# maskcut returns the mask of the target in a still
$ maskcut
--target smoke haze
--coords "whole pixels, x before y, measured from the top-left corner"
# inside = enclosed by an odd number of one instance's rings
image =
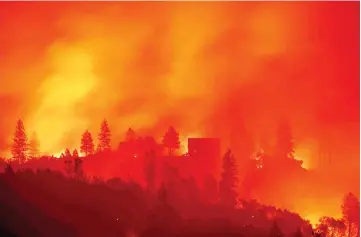
[[[253,3],[249,2],[215,3],[174,3],[130,3],[122,2],[88,3],[62,2],[20,3],[0,3],[0,107],[1,111],[0,132],[0,145],[3,155],[7,155],[16,119],[22,118],[29,135],[36,131],[39,138],[41,151],[45,153],[58,153],[66,147],[73,149],[79,147],[81,134],[88,128],[96,137],[102,119],[107,118],[112,129],[114,146],[122,139],[127,128],[131,127],[140,133],[154,135],[158,140],[169,125],[174,125],[184,137],[193,135],[221,137],[225,148],[230,145],[230,132],[242,119],[247,129],[251,132],[256,143],[265,138],[273,144],[277,123],[282,116],[290,120],[295,138],[296,158],[303,160],[308,169],[320,166],[319,153],[332,153],[332,164],[341,173],[353,173],[348,177],[358,177],[359,171],[359,2],[312,2]]]

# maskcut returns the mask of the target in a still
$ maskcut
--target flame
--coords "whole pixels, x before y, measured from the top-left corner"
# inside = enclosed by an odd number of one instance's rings
[[[317,227],[315,226],[319,223],[319,219],[322,217],[322,214],[318,213],[310,213],[312,214],[307,214],[303,215],[303,217],[304,219],[309,221],[313,228]]]
[[[185,154],[188,153],[188,139],[191,138],[199,138],[203,136],[199,133],[195,133],[197,132],[193,133],[189,133],[185,135],[180,135],[180,139],[179,137],[180,143],[180,148],[179,150],[181,154]]]
[[[88,128],[94,134],[102,119],[107,118],[112,126],[113,141],[118,143],[128,127],[143,130],[151,130],[151,135],[163,133],[159,128],[163,124],[179,125],[182,131],[180,139],[180,153],[187,153],[188,137],[200,137],[212,134],[220,137],[222,141],[228,140],[227,130],[233,129],[238,119],[233,115],[224,115],[223,107],[241,103],[250,129],[264,132],[272,140],[266,130],[273,130],[272,124],[281,114],[289,116],[292,121],[297,144],[295,158],[303,160],[303,168],[312,169],[317,165],[316,143],[311,140],[302,140],[310,137],[325,140],[334,137],[334,146],[340,148],[335,155],[341,158],[336,169],[345,171],[331,184],[348,187],[333,191],[330,195],[341,196],[345,189],[351,190],[358,181],[346,181],[350,167],[358,167],[352,174],[359,172],[359,105],[355,98],[359,98],[359,57],[354,57],[355,48],[359,47],[359,38],[356,33],[359,26],[359,4],[341,4],[336,8],[298,3],[266,3],[262,4],[240,3],[197,3],[161,4],[153,3],[75,4],[69,8],[69,4],[47,5],[32,3],[30,12],[27,2],[18,6],[11,3],[1,3],[2,13],[7,20],[2,26],[7,34],[0,35],[0,50],[6,59],[1,62],[0,72],[2,82],[0,99],[13,94],[21,104],[8,105],[1,100],[2,121],[1,136],[11,141],[12,131],[6,127],[22,116],[28,133],[37,132],[42,154],[54,154],[58,157],[66,147],[79,147],[81,134]],[[315,204],[321,202],[312,200],[299,206],[299,212],[314,222],[320,211]],[[342,18],[334,25],[333,15],[348,15]],[[304,209],[311,204],[318,210],[314,213]],[[319,83],[320,78],[325,78],[329,90],[324,90],[324,83]],[[329,206],[319,208],[332,215],[338,212],[328,212]],[[216,133],[212,132],[218,124],[222,125]],[[339,202],[333,200],[332,206],[338,208]],[[230,95],[236,95],[236,100],[228,100]],[[216,116],[208,119],[212,114],[220,114],[221,119]],[[40,14],[45,8],[49,14]],[[202,133],[189,133],[201,129]],[[323,135],[332,131],[332,136]],[[207,129],[199,128],[202,123]],[[348,137],[342,141],[338,137]],[[279,199],[277,205],[283,205]]]
[[[64,143],[63,138],[73,131],[77,131],[81,135],[81,131],[85,130],[88,124],[86,119],[77,115],[77,104],[83,101],[94,86],[97,79],[92,70],[92,57],[81,48],[74,46],[68,46],[61,45],[52,49],[51,52],[53,56],[53,72],[42,84],[38,93],[42,94],[42,98],[38,107],[30,117],[27,124],[31,125],[30,130],[38,133],[41,151],[47,153],[53,153]]]
[[[303,162],[302,167],[308,170],[316,167],[317,163],[316,161],[318,157],[316,153],[317,149],[317,144],[315,141],[311,140],[306,140],[308,141],[304,141],[298,142],[296,147],[294,157],[295,155],[295,159],[302,160]]]
[[[61,156],[63,153],[64,152],[59,152],[52,155],[56,158],[61,158]]]
[[[319,223],[319,219],[324,216],[327,216],[335,218],[341,218],[342,216],[341,206],[342,202],[342,194],[338,197],[325,197],[321,198],[311,197],[294,198],[296,203],[297,203],[292,210],[297,213],[305,219],[309,220],[310,224],[314,227]]]
[[[302,160],[303,164],[302,162],[302,168],[306,169],[307,170],[311,169],[310,168],[309,159],[307,156],[300,156],[299,154],[295,154],[294,158],[297,160]]]

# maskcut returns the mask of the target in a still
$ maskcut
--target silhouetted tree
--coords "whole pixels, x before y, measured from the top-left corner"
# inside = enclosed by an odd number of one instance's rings
[[[145,165],[144,170],[145,178],[147,186],[147,190],[150,192],[154,192],[155,188],[155,177],[156,173],[155,158],[155,154],[154,150],[152,150],[148,153],[147,151],[145,158]]]
[[[69,149],[67,147],[64,154],[65,157],[71,157],[72,156]]]
[[[36,133],[33,133],[33,134],[29,142],[29,156],[32,157],[38,157],[40,153],[39,152],[39,141],[37,137]]]
[[[319,221],[319,225],[318,223],[316,227],[316,232],[323,236],[328,237],[340,236],[344,236],[345,234],[346,226],[343,220],[336,219],[331,217],[321,217]]]
[[[102,120],[104,121],[101,123],[100,131],[98,135],[98,139],[99,143],[98,146],[97,151],[101,152],[104,151],[109,151],[111,148],[111,134],[109,126],[107,121],[106,120]]]
[[[28,141],[27,137],[22,120],[18,119],[13,139],[12,149],[11,150],[13,158],[14,159],[15,159],[20,163],[25,161],[26,159],[28,148]]]
[[[287,121],[281,121],[278,127],[277,133],[276,152],[276,156],[280,158],[294,158],[294,147],[292,133],[290,125]]]
[[[73,157],[75,158],[79,157],[79,155],[77,149],[74,149],[73,152]]]
[[[344,198],[342,209],[343,218],[348,227],[348,237],[351,237],[352,229],[356,227],[357,232],[357,236],[359,236],[360,218],[360,203],[356,196],[352,193],[348,193]]]
[[[279,227],[276,221],[274,221],[274,223],[271,229],[269,237],[282,237],[284,236]]]
[[[228,151],[223,158],[223,162],[222,166],[223,168],[223,172],[221,178],[219,189],[220,196],[220,200],[223,205],[231,206],[233,207],[236,205],[237,201],[237,191],[236,191],[238,183],[238,175],[236,163],[235,159],[233,155],[229,149]]]
[[[177,131],[171,126],[168,130],[163,137],[163,142],[164,147],[168,148],[168,150],[169,156],[172,156],[175,150],[179,148],[180,146],[179,135]]]
[[[80,151],[84,153],[86,157],[87,156],[90,154],[93,154],[94,150],[94,145],[93,140],[91,134],[87,129],[86,131],[83,135],[81,140],[81,144]]]
[[[325,219],[329,217],[322,217],[319,220],[319,222],[316,226],[314,233],[313,231],[313,236],[317,235],[321,236],[325,236],[326,237],[328,234],[328,229],[329,227],[327,221],[329,220]]]
[[[129,128],[126,133],[125,140],[127,142],[133,141],[136,140],[136,133],[130,128]]]

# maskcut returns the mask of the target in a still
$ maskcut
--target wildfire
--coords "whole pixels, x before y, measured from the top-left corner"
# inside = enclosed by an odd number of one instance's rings
[[[308,220],[313,227],[317,227],[316,226],[319,222],[320,217],[322,217],[322,214],[316,213],[311,213],[313,214],[303,215],[304,219]]]
[[[312,157],[317,157],[316,150],[317,152],[317,149],[315,141],[304,141],[298,143],[296,149],[295,148],[295,153],[294,155],[296,159],[301,160],[303,161],[302,166],[303,168],[308,170],[314,168],[315,166],[315,159],[312,159]]]
[[[188,139],[191,138],[196,138],[201,137],[203,136],[198,133],[189,133],[186,135],[180,135],[180,149],[179,149],[181,154],[185,154],[188,153]]]
[[[241,104],[245,120],[250,119],[249,128],[261,132],[273,129],[272,124],[282,114],[287,115],[294,123],[296,141],[295,158],[303,161],[302,167],[309,170],[317,166],[318,144],[311,140],[300,140],[315,137],[325,140],[324,132],[342,131],[334,140],[339,152],[333,156],[346,157],[337,168],[344,173],[336,177],[330,177],[332,185],[342,185],[358,181],[348,181],[349,167],[359,167],[359,146],[358,121],[358,106],[358,71],[354,55],[354,48],[359,46],[359,39],[349,29],[358,24],[357,16],[342,18],[334,26],[332,16],[349,11],[353,7],[328,8],[323,11],[321,5],[315,8],[300,4],[257,4],[250,8],[240,5],[217,5],[197,3],[191,7],[181,4],[162,4],[161,8],[155,6],[152,11],[143,11],[143,6],[136,7],[130,17],[122,12],[126,7],[117,3],[111,6],[99,4],[94,12],[79,5],[67,9],[66,5],[53,8],[49,5],[49,14],[38,14],[38,10],[44,7],[33,3],[30,16],[28,7],[18,7],[13,15],[4,4],[4,34],[0,38],[0,50],[6,59],[0,68],[2,84],[0,99],[20,95],[16,100],[23,104],[9,104],[1,100],[3,119],[1,137],[12,137],[6,127],[15,116],[15,111],[19,110],[28,133],[37,132],[42,154],[59,158],[66,147],[79,147],[80,135],[87,129],[91,130],[94,139],[100,122],[104,117],[113,121],[112,135],[116,143],[129,126],[152,131],[152,135],[162,132],[157,130],[162,122],[182,124],[180,135],[180,154],[188,153],[188,137],[201,137],[206,130],[192,125],[205,123],[204,127],[215,130],[222,140],[228,139],[227,131],[233,129],[239,121],[234,112],[229,115],[220,109],[237,103]],[[300,207],[312,206],[318,212],[309,214],[309,210],[297,210],[313,224],[317,222],[322,210],[330,210],[330,206],[317,208],[324,200],[312,200],[308,203],[298,204],[296,196],[292,201]],[[324,83],[319,83],[319,78],[325,78],[329,90],[324,90]],[[345,188],[340,191],[330,191],[330,195],[339,195]],[[332,206],[337,206],[339,202],[333,201]],[[233,95],[237,96],[235,100],[228,98]],[[333,40],[335,31],[338,36]],[[316,39],[313,32],[318,32]]]
[[[45,80],[40,88],[39,93],[43,96],[39,106],[29,118],[28,124],[31,126],[29,130],[34,131],[38,134],[42,152],[54,153],[54,148],[58,148],[64,145],[64,137],[73,131],[77,131],[79,136],[83,130],[87,128],[87,120],[78,116],[76,109],[76,105],[81,102],[93,87],[95,83],[96,79],[92,71],[92,57],[80,48],[74,47],[67,47],[63,45],[54,48],[51,52],[53,55],[53,73]]]
[[[61,158],[61,156],[63,153],[64,152],[59,152],[52,155],[56,158]]]
[[[311,169],[310,168],[309,159],[298,155],[297,153],[295,156],[296,161],[297,160],[302,160],[302,168],[306,169],[307,170]]]

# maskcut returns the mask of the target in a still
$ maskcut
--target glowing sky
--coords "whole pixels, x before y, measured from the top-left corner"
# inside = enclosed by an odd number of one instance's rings
[[[112,130],[114,147],[122,139],[128,126],[140,133],[154,135],[158,140],[170,124],[179,130],[182,141],[192,135],[221,137],[224,144],[229,145],[230,133],[238,128],[242,117],[246,127],[252,134],[256,142],[265,141],[272,143],[275,138],[276,125],[281,117],[289,117],[295,137],[296,158],[304,160],[306,167],[318,167],[320,153],[332,154],[332,165],[339,174],[337,185],[347,190],[359,191],[359,182],[353,179],[359,176],[359,39],[359,2],[234,2],[230,3],[212,2],[160,2],[156,3],[98,2],[0,2],[0,148],[5,156],[8,149],[16,120],[22,118],[29,135],[36,131],[39,138],[42,153],[58,153],[66,147],[73,149],[79,147],[80,137],[86,128],[95,135],[103,119],[107,118]],[[345,190],[330,191],[333,208],[316,206],[332,215],[338,212],[338,201]],[[310,207],[310,200],[294,200],[299,210],[311,216],[319,216],[299,207]]]
[[[338,143],[334,153],[343,154],[347,150],[347,157],[358,157],[359,150],[355,147],[358,142],[359,110],[358,3],[299,3],[293,2],[275,3],[63,3],[1,3],[0,21],[2,31],[7,33],[0,36],[1,62],[0,60],[2,123],[2,148],[6,147],[12,132],[11,126],[17,117],[23,118],[28,130],[35,130],[39,135],[43,151],[52,152],[64,146],[77,146],[78,135],[88,127],[95,132],[104,117],[108,118],[116,130],[115,135],[120,138],[128,126],[149,131],[158,137],[171,122],[183,133],[212,133],[210,127],[221,124],[224,128],[214,134],[228,139],[225,131],[236,122],[231,114],[218,115],[228,106],[240,109],[249,129],[258,137],[267,136],[274,132],[275,123],[280,116],[290,117],[300,149],[315,150],[308,147],[320,147],[320,142],[328,144]],[[340,144],[339,136],[351,137],[346,144]]]
[[[251,130],[256,140],[267,136],[272,142],[276,124],[280,116],[290,117],[300,155],[310,167],[317,165],[317,159],[308,158],[319,154],[318,148],[323,145],[332,150],[335,162],[350,167],[359,163],[359,2],[310,2],[254,3],[246,2],[220,3],[123,3],[117,2],[95,3],[36,2],[30,3],[0,3],[0,26],[3,33],[0,37],[0,64],[1,148],[6,150],[12,135],[14,121],[19,117],[23,118],[28,132],[37,131],[43,152],[57,152],[64,147],[79,147],[79,135],[88,128],[95,133],[104,117],[108,119],[114,131],[114,146],[122,137],[129,126],[159,137],[171,123],[184,134],[194,133],[222,137],[227,144],[228,132],[239,119],[225,108],[240,109],[247,128]],[[348,137],[340,141],[339,137]]]

